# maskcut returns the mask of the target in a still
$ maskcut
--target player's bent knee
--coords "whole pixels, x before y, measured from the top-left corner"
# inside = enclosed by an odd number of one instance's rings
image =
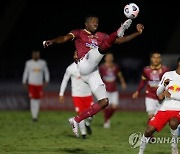
[[[148,125],[148,126],[145,132],[145,136],[147,137],[151,137],[156,130],[156,128],[152,126]]]
[[[169,125],[173,131],[174,130],[177,129],[177,128],[179,124],[179,123],[178,119],[174,118],[170,120]]]
[[[108,98],[105,98],[101,100],[100,99],[99,103],[102,108],[104,108],[108,106],[109,105],[109,101]]]

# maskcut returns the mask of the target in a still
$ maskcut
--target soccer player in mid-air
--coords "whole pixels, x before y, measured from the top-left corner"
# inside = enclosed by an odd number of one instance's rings
[[[36,122],[38,121],[38,117],[40,105],[41,99],[43,95],[43,88],[45,85],[46,87],[49,82],[49,72],[46,61],[42,59],[40,59],[40,51],[36,50],[35,49],[32,53],[32,59],[28,60],[25,65],[25,69],[24,69],[22,82],[25,87],[28,88],[29,95],[30,101],[30,107],[32,118],[33,121]],[[45,82],[44,80],[45,78]]]
[[[136,92],[133,93],[132,98],[134,99],[138,98],[139,95],[142,89],[145,87],[145,101],[146,111],[148,114],[148,122],[156,113],[160,107],[162,102],[158,97],[156,94],[156,91],[159,83],[163,74],[169,70],[170,69],[166,66],[162,65],[162,62],[161,55],[159,52],[155,51],[150,55],[150,65],[145,67],[144,68],[142,73],[141,80],[136,91]]]
[[[103,109],[108,106],[109,102],[107,95],[105,86],[101,78],[99,73],[98,66],[103,57],[106,53],[107,50],[115,43],[121,42],[121,38],[123,37],[125,30],[129,28],[132,22],[132,20],[130,19],[126,20],[120,27],[119,29],[109,35],[105,33],[99,32],[97,30],[99,24],[99,20],[97,16],[91,15],[86,17],[85,22],[85,28],[83,29],[79,29],[73,30],[69,33],[66,35],[57,37],[57,38],[49,40],[43,41],[43,43],[44,47],[48,47],[50,45],[58,43],[64,43],[68,41],[74,40],[77,52],[78,57],[77,62],[79,72],[83,81],[87,83],[90,87],[92,92],[98,101],[98,103],[95,103],[89,108],[85,111],[77,116],[69,119],[69,121],[72,126],[73,131],[76,136],[78,136],[78,123],[79,123],[83,120],[94,115],[99,112]]]
[[[64,93],[68,83],[69,79],[71,79],[71,89],[72,97],[76,113],[77,113],[77,115],[81,114],[84,110],[88,109],[93,103],[93,98],[89,85],[82,81],[80,74],[78,70],[77,64],[74,62],[68,66],[64,75],[63,79],[61,83],[59,96],[60,102],[60,103],[64,103]],[[79,128],[83,139],[86,139],[86,130],[89,135],[93,134],[91,129],[90,124],[92,120],[92,117],[90,117],[86,119],[81,121],[79,124]],[[77,57],[77,53],[75,50],[74,55],[74,59],[78,58]]]
[[[177,65],[176,70],[173,71],[169,71],[164,74],[158,86],[158,88],[156,92],[157,94],[160,98],[165,97],[165,98],[162,105],[156,115],[150,120],[148,125],[142,138],[141,139],[141,144],[139,150],[139,154],[144,154],[144,151],[147,144],[150,138],[153,134],[155,131],[160,132],[165,126],[168,122],[171,129],[172,138],[171,141],[171,148],[172,154],[178,154],[178,144],[177,144],[179,140],[178,137],[178,130],[177,128],[180,123],[180,56],[177,61]]]
[[[99,66],[100,76],[101,74],[102,79],[106,86],[107,93],[109,101],[109,106],[104,109],[104,128],[110,128],[110,120],[113,115],[117,109],[119,104],[119,100],[118,83],[118,79],[120,82],[121,86],[123,90],[126,89],[127,86],[125,80],[121,71],[120,70],[119,66],[115,63],[114,62],[114,57],[112,53],[107,53],[104,58],[104,60],[105,62]]]

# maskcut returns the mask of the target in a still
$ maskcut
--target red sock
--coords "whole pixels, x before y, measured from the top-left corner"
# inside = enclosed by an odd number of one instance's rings
[[[114,32],[110,34],[108,38],[104,40],[102,44],[100,45],[99,50],[101,52],[102,52],[110,48],[113,44],[117,37],[117,32]]]
[[[116,109],[109,107],[110,108],[105,108],[104,111],[104,119],[106,123],[112,116],[116,110]]]
[[[117,110],[114,108],[110,108],[110,109],[109,113],[110,111],[109,116],[109,120],[115,112]]]
[[[89,108],[83,112],[79,115],[74,118],[75,121],[79,123],[80,122],[85,119],[94,115],[100,111],[101,109],[101,108],[98,103],[94,103],[94,104],[89,107],[91,108]]]
[[[108,107],[103,110],[104,114],[104,122],[107,122],[109,118],[108,119],[109,115],[109,107]]]

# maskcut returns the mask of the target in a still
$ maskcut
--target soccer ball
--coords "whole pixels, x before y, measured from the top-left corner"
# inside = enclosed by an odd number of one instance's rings
[[[134,3],[131,3],[127,4],[124,8],[124,15],[128,18],[133,19],[137,17],[139,13],[139,7]]]

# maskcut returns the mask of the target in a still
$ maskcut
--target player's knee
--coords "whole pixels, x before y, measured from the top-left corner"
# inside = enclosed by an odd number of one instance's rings
[[[156,130],[154,127],[149,125],[146,130],[145,133],[146,138],[147,137],[151,137]]]
[[[170,128],[173,130],[177,129],[177,128],[179,124],[179,123],[178,119],[174,119],[176,118],[172,119],[171,119],[169,123]]]
[[[108,98],[105,98],[101,100],[100,99],[99,103],[102,109],[108,106],[109,105],[109,101]]]

